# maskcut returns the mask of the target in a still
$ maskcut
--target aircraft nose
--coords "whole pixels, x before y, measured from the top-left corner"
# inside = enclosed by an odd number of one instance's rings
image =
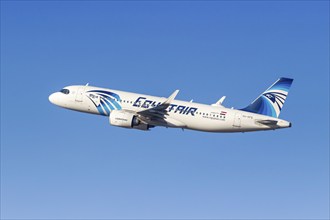
[[[57,103],[57,94],[56,93],[52,93],[49,97],[49,100],[51,103],[56,105]]]

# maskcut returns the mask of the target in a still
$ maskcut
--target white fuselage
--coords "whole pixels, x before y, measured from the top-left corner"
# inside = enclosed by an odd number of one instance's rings
[[[175,127],[210,132],[242,132],[264,130],[272,130],[280,128],[286,128],[291,126],[290,122],[280,119],[268,116],[233,109],[229,109],[221,106],[214,106],[177,100],[173,100],[167,110],[168,114],[164,117],[164,121],[149,121],[148,123],[153,126]],[[64,108],[89,113],[109,116],[113,110],[119,110],[137,113],[154,107],[158,104],[166,101],[166,98],[128,92],[89,86],[69,86],[64,88],[70,91],[67,95],[61,92],[57,92],[50,95],[49,100],[54,104]],[[100,102],[100,98],[91,91],[103,91],[117,94],[120,98],[116,99],[116,105],[110,103],[106,103],[111,107],[105,108]],[[277,121],[276,125],[266,125],[259,122],[265,120]]]

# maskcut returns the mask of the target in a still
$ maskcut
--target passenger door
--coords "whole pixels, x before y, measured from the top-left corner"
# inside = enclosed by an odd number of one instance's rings
[[[85,87],[79,87],[77,91],[77,92],[75,100],[77,102],[82,102],[83,100],[83,96],[85,89]]]

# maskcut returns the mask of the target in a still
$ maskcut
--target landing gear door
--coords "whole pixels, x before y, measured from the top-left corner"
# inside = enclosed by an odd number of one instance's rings
[[[85,89],[85,87],[79,87],[77,91],[77,92],[75,100],[77,102],[82,102],[83,100],[83,96]]]
[[[241,114],[240,113],[236,113],[235,116],[233,126],[236,127],[241,127]]]

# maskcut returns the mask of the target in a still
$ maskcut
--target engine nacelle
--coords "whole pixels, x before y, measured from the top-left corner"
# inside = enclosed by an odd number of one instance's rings
[[[120,110],[112,110],[109,117],[109,121],[111,125],[116,126],[127,128],[133,128],[143,130],[147,130],[149,129],[149,125],[141,122],[136,115],[130,112],[128,112]]]

